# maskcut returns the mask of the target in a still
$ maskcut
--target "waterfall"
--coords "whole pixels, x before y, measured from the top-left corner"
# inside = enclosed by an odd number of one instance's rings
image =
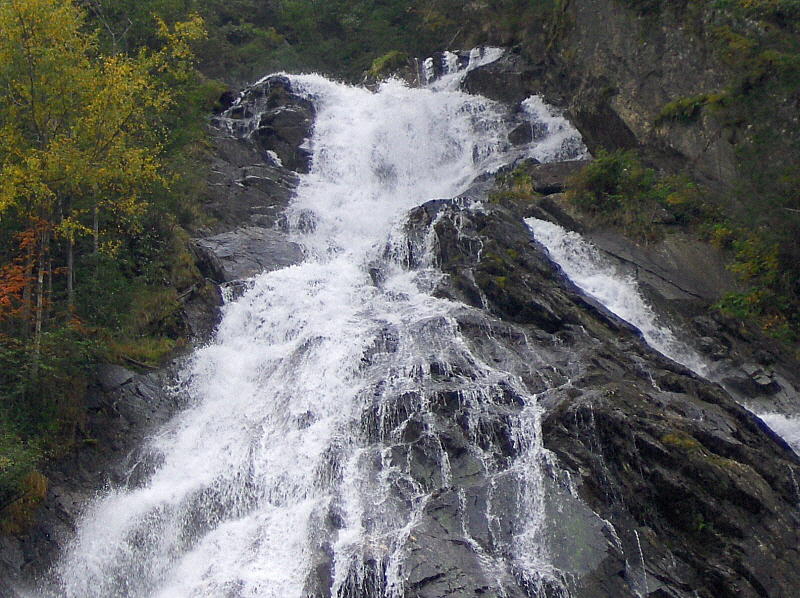
[[[707,368],[703,359],[687,344],[679,340],[668,326],[660,321],[653,309],[641,294],[633,277],[622,273],[592,245],[575,232],[568,231],[556,224],[536,218],[527,218],[526,223],[531,230],[535,239],[545,246],[550,256],[563,270],[570,280],[585,292],[601,302],[608,310],[639,329],[649,345],[664,355],[702,375],[706,373]]]
[[[497,596],[507,584],[518,583],[534,595],[547,586],[548,596],[567,596],[542,539],[544,450],[539,432],[540,407],[514,371],[505,371],[479,357],[461,335],[453,314],[467,307],[431,295],[432,284],[438,277],[431,240],[426,261],[419,267],[408,266],[404,225],[406,211],[430,199],[457,197],[478,176],[510,160],[503,108],[487,99],[446,89],[411,89],[393,80],[374,93],[308,75],[290,77],[294,89],[314,102],[318,116],[310,146],[314,159],[287,214],[294,239],[306,249],[304,263],[255,277],[242,297],[226,304],[214,342],[196,352],[181,374],[176,390],[190,397],[188,406],[144,446],[142,460],[153,473],[144,481],[110,490],[88,509],[66,554],[57,565],[49,595],[73,597],[272,597],[277,598],[402,596],[411,571],[410,556],[423,541],[431,505],[456,487],[457,534],[475,560],[476,571]],[[540,160],[573,157],[584,150],[578,134],[560,120],[557,130],[547,131],[526,150]],[[464,494],[464,468],[453,460],[470,461],[474,476],[485,476],[490,488],[478,515],[489,523],[478,539]],[[460,424],[467,444],[454,452],[439,403],[445,396],[457,401],[466,418]],[[530,118],[558,119],[538,100],[531,100]],[[503,541],[498,530],[512,514],[518,518],[508,542]],[[491,430],[500,412],[510,449]],[[534,354],[519,360],[520,369],[541,366]],[[369,272],[376,263],[383,273],[378,285]]]
[[[780,436],[800,455],[800,416],[796,415],[792,416],[788,416],[780,413],[764,411],[755,412],[774,432]]]
[[[607,309],[639,329],[650,346],[666,356],[713,381],[721,382],[711,367],[693,348],[677,337],[675,332],[658,316],[642,295],[634,278],[621,272],[590,243],[583,239],[578,233],[569,231],[558,225],[536,218],[527,218],[526,222],[536,240],[545,246],[550,256],[563,270],[570,280],[585,292],[602,303]],[[800,417],[764,411],[748,404],[744,405],[761,418],[772,430],[783,438],[800,455]]]

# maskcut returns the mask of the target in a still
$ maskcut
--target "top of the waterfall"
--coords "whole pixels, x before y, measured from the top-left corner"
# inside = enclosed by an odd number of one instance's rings
[[[497,61],[507,52],[504,48],[487,46],[474,48],[468,51],[444,51],[427,58],[422,62],[420,71],[421,79],[425,85],[446,89],[453,89],[458,88],[466,74],[472,70],[482,67]]]

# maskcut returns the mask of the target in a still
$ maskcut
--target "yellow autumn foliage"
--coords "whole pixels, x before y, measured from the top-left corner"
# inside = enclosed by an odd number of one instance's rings
[[[158,25],[164,44],[160,51],[127,55],[99,56],[95,36],[85,33],[83,12],[68,0],[1,0],[0,13],[0,131],[0,218],[11,212],[22,221],[28,219],[47,222],[57,234],[72,236],[91,230],[86,220],[103,213],[104,220],[135,228],[138,215],[143,212],[142,193],[153,185],[166,184],[161,162],[163,132],[158,127],[158,115],[170,107],[173,93],[164,80],[165,73],[173,79],[188,77],[192,67],[191,41],[203,35],[203,22],[198,16],[169,28],[163,22]]]

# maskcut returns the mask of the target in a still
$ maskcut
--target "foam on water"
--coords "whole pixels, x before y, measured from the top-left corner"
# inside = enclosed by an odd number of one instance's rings
[[[410,270],[399,260],[381,257],[386,243],[401,236],[407,209],[433,198],[457,196],[479,174],[496,168],[507,159],[507,136],[497,104],[455,91],[410,88],[389,81],[376,93],[309,75],[291,77],[294,88],[315,102],[318,116],[312,141],[313,163],[310,174],[304,175],[288,214],[294,237],[309,256],[302,264],[255,277],[244,296],[226,305],[215,342],[197,351],[180,377],[180,390],[191,398],[189,407],[153,437],[143,450],[142,460],[153,472],[142,482],[110,491],[89,508],[69,549],[55,571],[56,582],[49,594],[71,598],[157,597],[216,597],[303,598],[316,563],[331,557],[332,595],[346,595],[367,582],[366,562],[378,562],[385,572],[385,583],[374,595],[400,596],[403,591],[405,550],[413,529],[432,491],[450,485],[447,452],[439,446],[440,474],[432,488],[420,483],[404,465],[393,462],[386,450],[403,432],[397,397],[416,397],[408,408],[423,414],[433,430],[436,422],[426,414],[431,361],[470,369],[459,392],[477,423],[485,406],[498,399],[500,383],[516,388],[527,403],[515,422],[520,464],[510,475],[519,476],[519,501],[526,523],[514,539],[521,577],[533,584],[547,575],[547,555],[537,539],[542,516],[539,408],[514,376],[482,362],[467,347],[452,316],[455,304],[429,296],[426,282],[438,275],[429,259],[421,270]],[[541,161],[562,156],[565,138],[580,146],[578,133],[562,127],[556,144],[546,135],[530,148]],[[367,265],[382,258],[387,280],[379,288],[371,280]],[[489,455],[475,448],[490,475],[498,467]],[[392,359],[374,348],[391,336]],[[409,499],[398,501],[397,487],[408,488]],[[487,574],[504,565],[487,559]],[[476,422],[473,441],[482,433]]]
[[[658,316],[642,295],[635,280],[619,271],[590,243],[583,239],[578,233],[570,232],[555,224],[535,218],[530,218],[525,220],[536,240],[546,247],[551,257],[563,270],[572,282],[615,314],[639,329],[650,346],[696,373],[713,381],[720,382],[719,376],[697,352],[679,338]],[[800,454],[800,417],[771,412],[745,404],[753,412]]]
[[[530,218],[525,220],[536,240],[546,247],[551,257],[563,270],[570,280],[585,292],[595,298],[610,311],[639,329],[649,345],[668,357],[702,375],[707,370],[704,361],[691,347],[679,340],[670,328],[660,322],[653,309],[641,294],[634,279],[618,271],[593,245],[586,241],[577,233],[569,231],[558,225],[535,218]]]
[[[506,51],[502,48],[486,46],[488,47],[473,48],[470,52],[466,64],[462,64],[462,61],[458,54],[448,51],[444,52],[441,59],[441,75],[437,80],[434,58],[427,58],[423,64],[423,68],[426,85],[436,90],[446,90],[453,91],[457,90],[469,72],[473,70],[490,64],[502,58]],[[573,135],[576,131],[572,126]]]
[[[522,102],[523,109],[528,116],[533,135],[533,141],[530,150],[530,156],[542,162],[553,161],[566,161],[584,159],[589,156],[588,151],[580,137],[575,137],[574,128],[561,113],[545,103],[541,96],[532,96]]]

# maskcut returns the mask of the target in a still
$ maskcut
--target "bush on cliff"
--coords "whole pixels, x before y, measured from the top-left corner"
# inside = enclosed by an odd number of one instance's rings
[[[691,227],[716,246],[730,250],[732,269],[746,289],[729,294],[716,306],[732,316],[755,323],[770,334],[788,343],[796,343],[800,338],[800,267],[797,243],[800,228],[789,209],[781,226],[767,227],[760,223],[758,218],[723,214],[721,210],[705,199],[703,190],[687,178],[659,175],[653,169],[645,167],[635,153],[630,151],[600,151],[598,156],[568,182],[567,198],[579,209],[591,214],[600,222],[619,227],[627,235],[639,240],[655,240],[663,231],[663,224],[672,223]]]
[[[655,170],[644,166],[635,152],[618,150],[613,152],[599,151],[598,156],[568,182],[567,197],[578,209],[593,214],[598,220],[624,228],[627,234],[642,240],[655,240],[661,231],[655,224],[666,223],[684,224],[713,219],[715,211],[704,199],[701,189],[685,177],[658,175]]]

